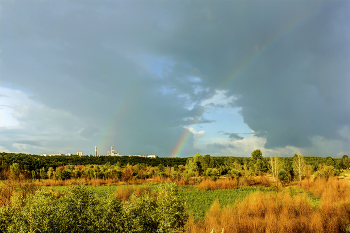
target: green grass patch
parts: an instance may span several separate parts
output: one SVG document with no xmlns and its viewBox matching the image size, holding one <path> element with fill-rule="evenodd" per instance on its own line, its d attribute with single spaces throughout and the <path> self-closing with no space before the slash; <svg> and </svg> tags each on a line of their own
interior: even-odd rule
<svg viewBox="0 0 350 233">
<path fill-rule="evenodd" d="M 221 206 L 232 205 L 237 199 L 242 200 L 246 195 L 257 191 L 270 192 L 274 192 L 278 191 L 274 188 L 250 187 L 244 187 L 244 188 L 225 190 L 211 190 L 207 191 L 201 190 L 190 190 L 182 189 L 181 193 L 182 197 L 186 200 L 189 211 L 193 216 L 196 220 L 200 220 L 204 218 L 206 213 L 214 202 L 218 200 Z"/>
<path fill-rule="evenodd" d="M 321 199 L 314 196 L 312 193 L 308 192 L 301 188 L 289 188 L 288 186 L 288 189 L 292 195 L 294 195 L 298 193 L 307 193 L 309 198 L 309 201 L 313 208 L 319 208 L 321 204 Z"/>
</svg>

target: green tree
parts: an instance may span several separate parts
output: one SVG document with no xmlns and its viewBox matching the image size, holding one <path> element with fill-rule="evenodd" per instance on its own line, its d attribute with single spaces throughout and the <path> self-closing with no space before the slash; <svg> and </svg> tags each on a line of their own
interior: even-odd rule
<svg viewBox="0 0 350 233">
<path fill-rule="evenodd" d="M 53 174 L 54 169 L 51 167 L 50 166 L 47 172 L 47 175 L 50 180 Z"/>
<path fill-rule="evenodd" d="M 206 171 L 206 176 L 211 178 L 211 179 L 215 181 L 220 175 L 220 173 L 218 169 L 216 168 L 208 168 Z"/>
<path fill-rule="evenodd" d="M 239 170 L 233 169 L 231 169 L 228 174 L 229 174 L 231 178 L 235 178 L 236 179 L 242 176 Z"/>
<path fill-rule="evenodd" d="M 318 169 L 319 170 L 315 172 L 314 175 L 315 178 L 326 178 L 327 181 L 330 177 L 334 176 L 334 170 L 333 166 L 328 166 L 324 164 L 325 165 L 320 164 Z"/>
<path fill-rule="evenodd" d="M 236 160 L 232 157 L 234 156 L 230 156 L 226 159 L 225 164 L 225 165 L 231 168 L 234 167 L 234 164 Z"/>
<path fill-rule="evenodd" d="M 35 170 L 32 170 L 31 173 L 33 181 L 34 180 L 36 179 L 36 174 Z"/>
<path fill-rule="evenodd" d="M 160 172 L 164 172 L 165 167 L 164 166 L 163 164 L 159 164 L 158 167 L 158 171 Z"/>
<path fill-rule="evenodd" d="M 242 166 L 240 162 L 237 160 L 235 160 L 233 166 L 233 168 L 239 171 L 243 170 L 242 169 Z"/>
<path fill-rule="evenodd" d="M 249 168 L 257 173 L 260 172 L 266 172 L 268 168 L 267 167 L 267 163 L 263 156 L 262 157 L 262 153 L 260 149 L 255 149 L 251 154 L 251 160 L 249 163 Z"/>
<path fill-rule="evenodd" d="M 204 156 L 202 160 L 202 164 L 203 172 L 205 172 L 207 168 L 214 168 L 215 166 L 215 162 L 213 158 L 209 155 L 208 154 Z"/>
<path fill-rule="evenodd" d="M 287 184 L 289 180 L 289 178 L 286 171 L 283 169 L 281 169 L 278 173 L 278 178 L 281 182 L 284 187 L 285 185 L 286 184 Z"/>
<path fill-rule="evenodd" d="M 333 158 L 329 156 L 326 158 L 326 164 L 327 166 L 331 166 L 335 167 L 335 162 Z"/>
<path fill-rule="evenodd" d="M 20 167 L 19 163 L 13 163 L 10 167 L 10 174 L 11 178 L 15 179 L 19 179 L 20 173 Z"/>
<path fill-rule="evenodd" d="M 262 153 L 260 149 L 258 149 L 254 150 L 251 154 L 251 157 L 253 161 L 257 161 L 259 159 L 263 159 Z"/>
<path fill-rule="evenodd" d="M 204 163 L 203 160 L 203 156 L 198 153 L 196 153 L 196 154 L 193 158 L 189 158 L 187 161 L 187 168 L 191 174 L 191 172 L 197 173 L 196 174 L 197 176 L 201 176 L 203 173 L 203 169 L 202 164 Z"/>
<path fill-rule="evenodd" d="M 62 180 L 62 171 L 58 168 L 56 168 L 55 177 L 56 180 Z"/>
<path fill-rule="evenodd" d="M 349 169 L 350 165 L 350 160 L 348 156 L 349 155 L 343 155 L 342 158 L 341 162 L 343 170 L 344 169 Z"/>
<path fill-rule="evenodd" d="M 45 169 L 43 166 L 41 169 L 39 169 L 40 178 L 43 179 L 47 178 L 46 177 L 46 174 Z"/>
</svg>

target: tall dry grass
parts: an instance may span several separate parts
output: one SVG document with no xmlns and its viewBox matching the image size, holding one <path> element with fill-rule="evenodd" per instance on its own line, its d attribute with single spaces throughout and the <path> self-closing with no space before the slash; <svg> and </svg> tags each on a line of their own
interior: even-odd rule
<svg viewBox="0 0 350 233">
<path fill-rule="evenodd" d="M 145 185 L 140 186 L 128 185 L 126 186 L 115 190 L 114 195 L 118 200 L 123 201 L 129 200 L 131 198 L 132 194 L 134 194 L 138 197 L 142 196 L 143 195 L 148 194 L 152 196 L 155 195 L 151 190 L 149 186 Z"/>
<path fill-rule="evenodd" d="M 343 182 L 335 179 L 328 180 L 330 181 L 320 180 L 307 184 L 306 180 L 303 185 L 307 185 L 308 191 L 316 195 L 320 195 L 321 203 L 320 207 L 312 207 L 307 193 L 297 193 L 292 195 L 288 188 L 278 193 L 264 193 L 259 191 L 249 195 L 241 201 L 237 201 L 231 206 L 220 207 L 220 204 L 216 201 L 211 207 L 203 221 L 197 222 L 191 217 L 187 224 L 187 232 L 205 233 L 210 232 L 222 232 L 222 228 L 226 232 L 303 232 L 308 233 L 345 232 L 347 224 L 350 222 L 350 205 L 349 182 Z"/>
<path fill-rule="evenodd" d="M 11 202 L 11 197 L 15 194 L 20 192 L 21 196 L 23 200 L 28 194 L 34 194 L 35 192 L 38 188 L 33 182 L 29 181 L 21 181 L 10 179 L 7 180 L 0 184 L 0 207 L 5 205 L 9 205 Z"/>
<path fill-rule="evenodd" d="M 16 185 L 15 186 L 14 182 L 8 180 L 3 183 L 0 184 L 0 207 L 5 205 L 9 205 L 10 204 L 11 196 L 15 193 L 15 189 Z"/>
<path fill-rule="evenodd" d="M 241 177 L 237 179 L 216 179 L 218 180 L 214 181 L 211 179 L 204 179 L 197 187 L 201 190 L 210 190 L 227 189 L 231 189 L 243 187 L 254 186 L 260 186 L 269 187 L 273 186 L 273 185 L 267 176 L 258 176 L 256 177 Z"/>
<path fill-rule="evenodd" d="M 239 183 L 236 178 L 231 180 L 229 179 L 219 179 L 215 181 L 214 181 L 210 179 L 204 179 L 198 186 L 198 188 L 201 190 L 208 190 L 227 189 L 232 189 L 237 188 L 239 187 Z"/>
</svg>

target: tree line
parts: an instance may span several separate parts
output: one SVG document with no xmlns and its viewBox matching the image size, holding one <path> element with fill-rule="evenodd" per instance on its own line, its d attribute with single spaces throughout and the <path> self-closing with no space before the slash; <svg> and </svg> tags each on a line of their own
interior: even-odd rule
<svg viewBox="0 0 350 233">
<path fill-rule="evenodd" d="M 49 157 L 45 157 L 34 155 L 3 153 L 0 154 L 1 168 L 1 179 L 5 179 L 9 176 L 13 178 L 32 179 L 67 180 L 73 178 L 98 179 L 110 179 L 128 181 L 135 179 L 146 179 L 156 177 L 188 180 L 194 177 L 208 177 L 215 180 L 221 176 L 226 176 L 229 178 L 238 178 L 242 176 L 246 177 L 267 174 L 271 174 L 274 181 L 289 182 L 293 180 L 301 180 L 312 175 L 315 177 L 323 177 L 328 178 L 334 175 L 339 175 L 342 170 L 349 169 L 350 164 L 350 160 L 346 154 L 342 158 L 336 159 L 329 157 L 306 157 L 296 154 L 292 157 L 263 157 L 261 150 L 257 149 L 252 152 L 250 157 L 213 157 L 209 155 L 202 155 L 198 153 L 193 157 L 187 158 L 154 158 L 156 159 L 137 157 L 114 157 L 108 156 L 92 157 L 88 156 L 80 157 L 69 157 L 63 156 Z"/>
</svg>

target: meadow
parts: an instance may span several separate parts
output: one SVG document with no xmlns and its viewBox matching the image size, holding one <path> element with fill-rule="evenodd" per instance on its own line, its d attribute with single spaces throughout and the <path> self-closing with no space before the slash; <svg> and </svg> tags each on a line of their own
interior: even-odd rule
<svg viewBox="0 0 350 233">
<path fill-rule="evenodd" d="M 311 180 L 304 180 L 300 183 L 296 182 L 287 187 L 275 186 L 270 187 L 252 186 L 222 189 L 222 183 L 228 181 L 219 180 L 215 181 L 205 180 L 198 185 L 191 185 L 179 186 L 179 194 L 186 203 L 186 207 L 189 218 L 185 227 L 185 232 L 290 232 L 350 232 L 349 218 L 350 208 L 350 188 L 349 181 L 336 178 L 327 180 L 323 179 Z M 101 186 L 93 187 L 98 196 L 104 196 L 113 195 L 122 201 L 127 201 L 134 195 L 141 196 L 145 193 L 149 194 L 156 190 L 157 184 L 152 183 L 143 185 Z M 65 187 L 53 187 L 56 191 L 64 192 Z"/>
<path fill-rule="evenodd" d="M 265 182 L 264 186 L 258 185 L 236 187 L 237 180 L 219 179 L 215 181 L 207 179 L 196 185 L 175 185 L 177 190 L 175 195 L 183 205 L 184 216 L 188 216 L 184 222 L 183 228 L 171 229 L 165 232 L 228 232 L 350 232 L 350 184 L 348 180 L 334 177 L 328 180 L 324 179 L 304 180 L 300 182 L 294 182 L 285 187 Z M 7 203 L 0 214 L 0 225 L 11 223 L 17 225 L 18 219 L 23 219 L 23 213 L 14 221 L 6 219 L 11 206 L 21 210 L 23 205 L 30 206 L 30 213 L 36 209 L 33 199 L 26 199 L 26 197 L 34 197 L 43 198 L 41 192 L 48 192 L 43 196 L 52 195 L 52 200 L 69 197 L 72 187 L 80 186 L 89 188 L 96 200 L 117 200 L 121 205 L 136 208 L 136 213 L 140 209 L 134 206 L 143 205 L 147 202 L 149 206 L 156 206 L 157 197 L 160 184 L 168 184 L 163 182 L 157 183 L 112 185 L 92 186 L 87 185 L 47 186 L 41 187 L 29 182 L 22 182 L 21 186 L 13 184 L 12 197 L 12 202 Z M 6 181 L 1 184 L 1 201 L 6 199 L 6 186 L 10 181 Z M 7 229 L 3 227 L 1 232 L 28 232 L 15 227 Z M 39 223 L 36 228 L 42 232 L 47 232 Z M 111 231 L 90 231 L 84 228 L 86 232 L 118 232 L 117 230 Z M 133 231 L 136 232 L 154 232 L 143 229 L 143 231 Z M 159 212 L 155 211 L 150 211 L 154 216 Z M 22 205 L 17 203 L 22 196 L 21 200 Z M 40 219 L 40 213 L 34 216 Z M 101 214 L 105 210 L 99 210 Z"/>
<path fill-rule="evenodd" d="M 244 187 L 235 189 L 215 190 L 200 190 L 198 186 L 187 185 L 185 186 L 179 186 L 179 192 L 180 196 L 185 200 L 188 209 L 188 213 L 193 216 L 194 219 L 199 220 L 203 220 L 206 214 L 215 201 L 218 201 L 222 206 L 230 205 L 234 204 L 237 199 L 241 200 L 247 195 L 258 191 L 265 192 L 272 192 L 276 193 L 278 189 L 271 187 L 267 188 L 263 187 Z M 96 186 L 93 188 L 97 195 L 101 197 L 105 197 L 109 195 L 114 195 L 123 201 L 129 199 L 133 193 L 138 192 L 143 189 L 155 190 L 157 185 L 158 184 L 150 184 L 146 185 L 132 185 L 110 186 Z M 56 186 L 52 189 L 63 194 L 68 187 L 63 186 Z"/>
<path fill-rule="evenodd" d="M 29 165 L 3 163 L 0 173 L 1 178 L 0 185 L 0 232 L 138 232 L 184 232 L 188 233 L 261 232 L 350 232 L 350 205 L 349 158 L 345 156 L 335 164 L 333 159 L 327 159 L 327 163 L 316 163 L 307 164 L 302 156 L 296 154 L 293 159 L 271 158 L 263 158 L 259 150 L 255 150 L 250 160 L 240 160 L 229 157 L 221 165 L 208 155 L 204 156 L 198 155 L 188 159 L 186 165 L 165 166 L 161 164 L 150 166 L 144 164 L 124 165 L 107 163 L 103 165 L 68 165 L 31 170 Z"/>
</svg>

